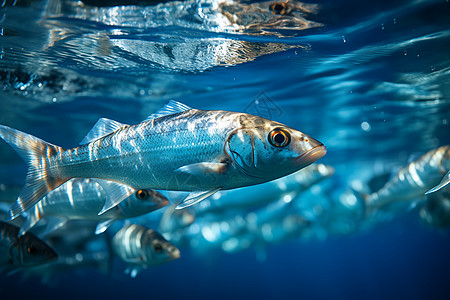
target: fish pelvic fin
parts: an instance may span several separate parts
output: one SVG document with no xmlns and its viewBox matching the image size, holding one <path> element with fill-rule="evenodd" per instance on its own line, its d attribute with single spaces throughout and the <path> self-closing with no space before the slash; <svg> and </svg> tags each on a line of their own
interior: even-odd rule
<svg viewBox="0 0 450 300">
<path fill-rule="evenodd" d="M 175 209 L 183 209 L 203 200 L 211 196 L 220 190 L 220 188 L 215 188 L 215 189 L 204 191 L 193 192 L 188 195 L 182 202 L 177 205 Z"/>
<path fill-rule="evenodd" d="M 56 188 L 68 180 L 55 177 L 50 174 L 48 163 L 51 158 L 61 153 L 64 149 L 46 142 L 38 138 L 15 129 L 0 124 L 0 137 L 10 145 L 22 158 L 26 163 L 28 167 L 27 175 L 25 181 L 25 185 L 20 194 L 18 199 L 11 207 L 9 213 L 10 221 L 38 202 L 50 191 Z"/>
</svg>

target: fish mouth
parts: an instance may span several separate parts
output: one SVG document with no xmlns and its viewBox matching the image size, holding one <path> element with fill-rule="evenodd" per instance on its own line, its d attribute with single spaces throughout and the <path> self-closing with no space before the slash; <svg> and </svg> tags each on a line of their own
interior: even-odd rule
<svg viewBox="0 0 450 300">
<path fill-rule="evenodd" d="M 159 203 L 160 207 L 164 207 L 168 205 L 170 203 L 168 199 L 166 198 L 162 199 L 161 199 Z"/>
<path fill-rule="evenodd" d="M 301 155 L 297 156 L 295 159 L 296 163 L 297 163 L 301 165 L 308 165 L 316 161 L 320 158 L 324 156 L 326 153 L 326 148 L 324 145 L 320 145 L 315 147 Z"/>
<path fill-rule="evenodd" d="M 179 249 L 175 248 L 176 249 L 172 249 L 171 248 L 170 253 L 169 255 L 171 260 L 177 259 L 180 258 L 181 255 Z"/>
</svg>

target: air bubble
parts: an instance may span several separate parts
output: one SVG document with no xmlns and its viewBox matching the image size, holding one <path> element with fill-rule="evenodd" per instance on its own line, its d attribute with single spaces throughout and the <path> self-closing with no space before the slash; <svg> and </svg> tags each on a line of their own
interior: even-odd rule
<svg viewBox="0 0 450 300">
<path fill-rule="evenodd" d="M 362 122 L 361 125 L 361 127 L 364 131 L 369 132 L 371 129 L 371 125 L 367 122 Z"/>
</svg>

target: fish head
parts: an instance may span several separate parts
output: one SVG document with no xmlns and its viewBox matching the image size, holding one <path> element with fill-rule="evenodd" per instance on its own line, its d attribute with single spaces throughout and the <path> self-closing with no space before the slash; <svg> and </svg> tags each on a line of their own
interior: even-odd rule
<svg viewBox="0 0 450 300">
<path fill-rule="evenodd" d="M 243 173 L 251 177 L 259 178 L 261 182 L 272 180 L 287 175 L 303 168 L 314 162 L 326 154 L 326 148 L 321 142 L 299 131 L 277 122 L 272 121 L 251 115 L 247 115 L 244 121 L 242 117 L 240 122 L 243 127 L 233 130 L 229 135 L 225 147 L 225 151 L 235 166 Z"/>
<path fill-rule="evenodd" d="M 154 190 L 148 189 L 141 189 L 137 190 L 122 202 L 118 205 L 124 214 L 128 217 L 137 216 L 145 214 L 159 209 L 168 205 L 169 201 L 165 196 L 158 192 Z"/>
<path fill-rule="evenodd" d="M 11 254 L 15 265 L 19 265 L 25 267 L 33 266 L 47 263 L 57 259 L 57 255 L 55 251 L 48 245 L 32 234 L 31 233 L 27 233 L 19 238 L 17 243 L 11 250 Z"/>
<path fill-rule="evenodd" d="M 176 259 L 180 258 L 180 252 L 178 248 L 168 241 L 159 233 L 153 230 L 148 232 L 149 236 L 149 241 L 148 245 L 146 249 L 147 262 L 146 263 L 150 265 L 157 265 L 169 262 Z"/>
</svg>

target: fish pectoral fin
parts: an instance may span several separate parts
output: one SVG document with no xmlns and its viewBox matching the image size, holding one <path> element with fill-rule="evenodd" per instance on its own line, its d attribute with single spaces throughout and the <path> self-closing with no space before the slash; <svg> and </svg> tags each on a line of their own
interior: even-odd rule
<svg viewBox="0 0 450 300">
<path fill-rule="evenodd" d="M 228 164 L 227 163 L 217 162 L 200 162 L 202 163 L 197 163 L 183 166 L 175 170 L 175 172 L 182 172 L 190 174 L 190 175 L 199 176 L 210 174 L 218 173 L 222 173 L 228 168 Z"/>
<path fill-rule="evenodd" d="M 95 234 L 98 235 L 106 231 L 107 228 L 112 225 L 115 221 L 115 219 L 109 219 L 100 223 L 96 226 Z"/>
<path fill-rule="evenodd" d="M 119 183 L 111 181 L 96 178 L 91 180 L 93 180 L 99 184 L 107 194 L 107 198 L 106 198 L 104 206 L 98 214 L 99 215 L 103 214 L 110 209 L 116 206 L 121 202 L 134 193 L 136 190 L 124 184 Z"/>
<path fill-rule="evenodd" d="M 441 182 L 436 186 L 431 189 L 424 194 L 429 194 L 437 191 L 441 189 L 450 183 L 450 170 L 443 178 Z"/>
<path fill-rule="evenodd" d="M 88 133 L 80 143 L 80 145 L 84 145 L 90 143 L 103 137 L 127 125 L 116 121 L 105 118 L 100 118 L 94 126 Z"/>
<path fill-rule="evenodd" d="M 146 119 L 143 121 L 146 121 L 157 118 L 174 114 L 183 112 L 192 109 L 192 108 L 186 105 L 176 101 L 172 100 L 170 100 L 165 106 L 156 112 L 151 115 Z"/>
<path fill-rule="evenodd" d="M 190 206 L 205 199 L 209 197 L 221 189 L 219 188 L 215 188 L 215 189 L 204 191 L 193 192 L 188 195 L 181 203 L 177 205 L 176 209 L 182 209 Z"/>
</svg>

